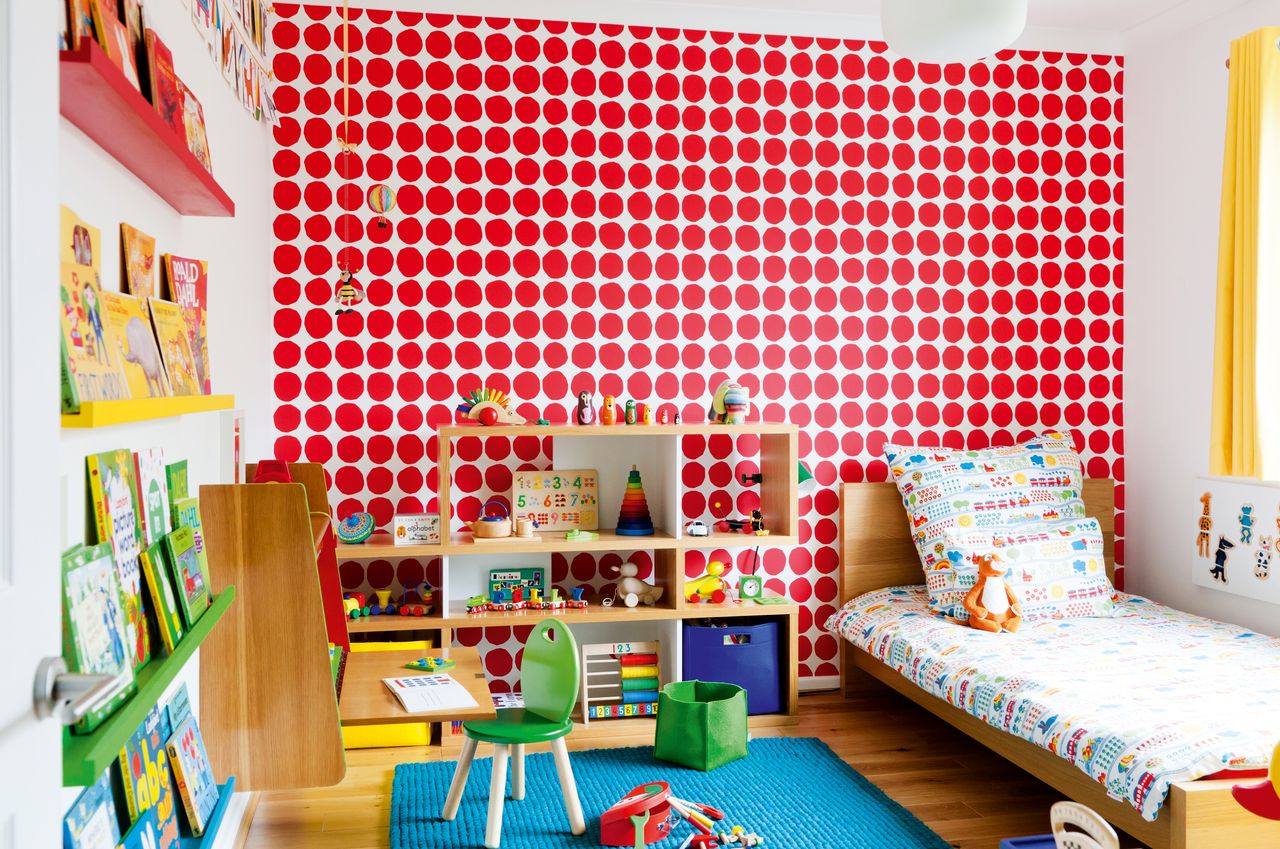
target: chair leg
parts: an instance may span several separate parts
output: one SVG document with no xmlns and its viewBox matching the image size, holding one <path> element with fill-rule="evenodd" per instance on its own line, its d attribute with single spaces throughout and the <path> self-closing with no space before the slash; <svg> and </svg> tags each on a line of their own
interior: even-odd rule
<svg viewBox="0 0 1280 849">
<path fill-rule="evenodd" d="M 512 791 L 511 795 L 513 800 L 523 800 L 525 796 L 525 744 L 513 744 L 511 754 L 511 785 Z"/>
<path fill-rule="evenodd" d="M 507 780 L 508 746 L 504 744 L 495 744 L 488 808 L 488 816 L 485 835 L 485 846 L 489 849 L 498 849 L 500 843 L 504 800 Z"/>
<path fill-rule="evenodd" d="M 466 737 L 462 750 L 447 796 L 442 814 L 442 818 L 447 821 L 452 821 L 456 816 L 478 743 L 476 739 Z"/>
<path fill-rule="evenodd" d="M 564 738 L 562 737 L 551 742 L 554 758 L 572 834 L 579 835 L 586 832 L 583 813 Z"/>
</svg>

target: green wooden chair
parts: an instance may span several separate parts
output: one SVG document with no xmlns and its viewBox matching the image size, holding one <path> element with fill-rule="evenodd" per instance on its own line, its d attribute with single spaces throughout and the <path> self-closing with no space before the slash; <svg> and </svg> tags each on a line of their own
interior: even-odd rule
<svg viewBox="0 0 1280 849">
<path fill-rule="evenodd" d="M 549 618 L 536 627 L 526 642 L 520 670 L 521 684 L 525 707 L 498 710 L 496 719 L 465 722 L 466 740 L 449 789 L 442 815 L 444 820 L 452 821 L 456 816 L 472 762 L 479 742 L 493 743 L 495 748 L 485 838 L 487 849 L 499 849 L 509 755 L 512 762 L 511 788 L 513 801 L 524 799 L 524 750 L 526 744 L 550 742 L 572 834 L 579 835 L 585 832 L 584 818 L 564 739 L 572 729 L 571 711 L 576 701 L 581 678 L 580 656 L 576 642 L 568 627 L 558 619 Z"/>
</svg>

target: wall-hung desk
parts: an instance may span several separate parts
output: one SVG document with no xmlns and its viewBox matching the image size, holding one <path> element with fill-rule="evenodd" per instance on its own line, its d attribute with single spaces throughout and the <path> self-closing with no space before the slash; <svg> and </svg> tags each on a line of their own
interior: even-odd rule
<svg viewBox="0 0 1280 849">
<path fill-rule="evenodd" d="M 479 652 L 474 647 L 455 647 L 444 650 L 421 650 L 353 652 L 348 655 L 344 674 L 339 710 L 341 724 L 345 726 L 375 725 L 396 723 L 448 722 L 493 719 L 496 715 Z M 406 712 L 384 683 L 382 679 L 425 674 L 405 668 L 405 664 L 415 661 L 428 654 L 444 656 L 455 661 L 457 665 L 446 672 L 466 688 L 477 703 L 476 708 L 414 713 Z"/>
</svg>

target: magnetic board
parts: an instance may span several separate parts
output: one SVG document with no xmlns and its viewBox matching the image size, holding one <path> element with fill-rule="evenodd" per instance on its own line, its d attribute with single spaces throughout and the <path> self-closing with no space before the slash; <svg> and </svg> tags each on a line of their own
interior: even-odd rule
<svg viewBox="0 0 1280 849">
<path fill-rule="evenodd" d="M 1188 497 L 1190 518 L 1185 531 L 1191 553 L 1192 578 L 1195 585 L 1280 604 L 1280 577 L 1274 573 L 1280 568 L 1280 485 L 1213 477 L 1197 477 L 1192 495 Z"/>
</svg>

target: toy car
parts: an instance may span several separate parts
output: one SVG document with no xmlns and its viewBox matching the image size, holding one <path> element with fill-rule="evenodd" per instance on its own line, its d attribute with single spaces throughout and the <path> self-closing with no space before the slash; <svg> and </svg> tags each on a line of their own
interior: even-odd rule
<svg viewBox="0 0 1280 849">
<path fill-rule="evenodd" d="M 705 537 L 709 536 L 709 530 L 705 524 L 699 520 L 694 520 L 686 524 L 685 531 L 688 536 L 701 537 Z"/>
</svg>

